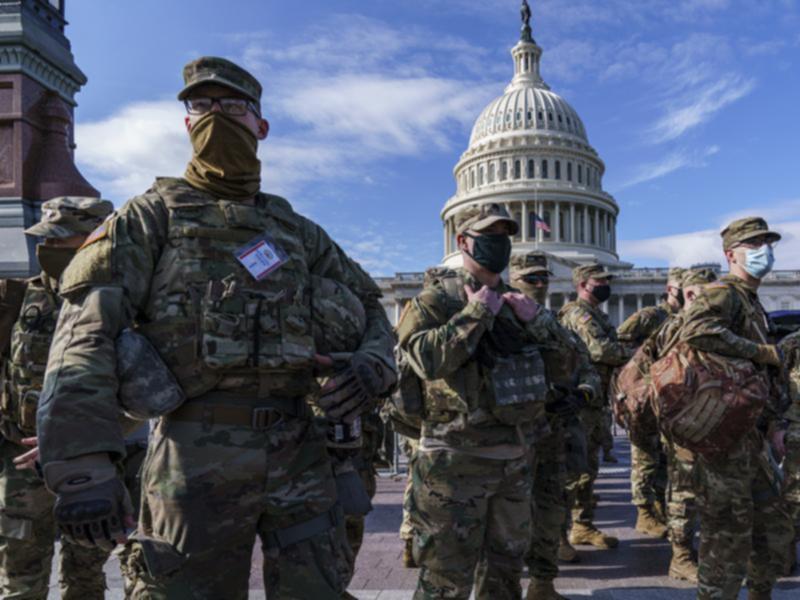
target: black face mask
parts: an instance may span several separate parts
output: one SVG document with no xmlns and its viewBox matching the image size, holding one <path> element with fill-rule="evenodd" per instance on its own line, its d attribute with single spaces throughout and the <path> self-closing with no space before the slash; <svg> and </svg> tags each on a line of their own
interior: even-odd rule
<svg viewBox="0 0 800 600">
<path fill-rule="evenodd" d="M 685 297 L 682 289 L 680 289 L 675 296 L 674 296 L 676 300 L 681 308 L 685 306 Z"/>
<path fill-rule="evenodd" d="M 600 303 L 604 302 L 610 298 L 611 294 L 611 290 L 610 285 L 606 284 L 604 285 L 600 285 L 593 287 L 591 293 Z"/>
<path fill-rule="evenodd" d="M 509 263 L 511 252 L 511 240 L 509 236 L 505 234 L 484 234 L 479 236 L 475 236 L 465 233 L 464 235 L 474 240 L 473 253 L 468 255 L 480 265 L 489 271 L 497 274 L 502 273 Z"/>
</svg>

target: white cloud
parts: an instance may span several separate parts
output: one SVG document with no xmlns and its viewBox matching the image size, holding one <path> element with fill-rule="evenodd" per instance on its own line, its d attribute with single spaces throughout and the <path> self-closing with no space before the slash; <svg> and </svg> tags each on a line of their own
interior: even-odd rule
<svg viewBox="0 0 800 600">
<path fill-rule="evenodd" d="M 705 159 L 718 153 L 720 149 L 717 145 L 712 145 L 699 152 L 683 149 L 671 153 L 657 161 L 639 166 L 631 177 L 615 188 L 618 191 L 665 176 L 683 168 L 701 168 L 707 164 Z"/>
</svg>

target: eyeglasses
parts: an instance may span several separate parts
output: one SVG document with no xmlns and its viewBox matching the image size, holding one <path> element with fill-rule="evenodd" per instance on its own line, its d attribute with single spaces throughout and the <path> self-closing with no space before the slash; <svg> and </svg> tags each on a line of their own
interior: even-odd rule
<svg viewBox="0 0 800 600">
<path fill-rule="evenodd" d="M 533 285 L 549 285 L 549 277 L 541 275 L 528 275 L 521 278 L 526 283 Z"/>
<path fill-rule="evenodd" d="M 214 105 L 217 104 L 223 113 L 232 116 L 245 116 L 250 109 L 255 115 L 260 116 L 260 111 L 258 106 L 253 102 L 247 99 L 231 97 L 221 98 L 197 97 L 183 100 L 188 114 L 193 115 L 203 115 L 212 111 Z"/>
</svg>

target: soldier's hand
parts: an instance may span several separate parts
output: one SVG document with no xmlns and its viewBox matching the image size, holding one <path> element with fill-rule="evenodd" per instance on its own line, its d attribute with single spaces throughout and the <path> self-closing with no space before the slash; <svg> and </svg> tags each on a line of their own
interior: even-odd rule
<svg viewBox="0 0 800 600">
<path fill-rule="evenodd" d="M 20 455 L 13 459 L 13 462 L 17 470 L 22 470 L 27 469 L 36 470 L 36 462 L 39 458 L 38 438 L 34 437 L 30 437 L 21 439 L 22 444 L 29 447 L 32 447 L 32 449 Z"/>
<path fill-rule="evenodd" d="M 369 402 L 389 391 L 396 382 L 396 374 L 380 360 L 362 352 L 357 352 L 352 355 L 348 365 L 341 369 L 324 383 L 318 403 L 328 419 L 334 422 L 352 423 Z"/>
<path fill-rule="evenodd" d="M 56 496 L 54 514 L 57 525 L 62 535 L 67 541 L 89 547 L 98 547 L 111 551 L 118 544 L 124 544 L 127 540 L 127 530 L 134 528 L 133 507 L 127 490 L 117 475 L 116 470 L 106 453 L 97 453 L 65 461 L 55 461 L 44 465 L 44 476 L 46 485 Z"/>
<path fill-rule="evenodd" d="M 777 429 L 770 434 L 770 442 L 774 451 L 777 456 L 778 461 L 782 460 L 786 454 L 785 437 L 785 430 Z"/>
<path fill-rule="evenodd" d="M 534 319 L 538 313 L 541 306 L 524 294 L 517 292 L 506 292 L 502 297 L 511 307 L 513 311 L 519 320 L 526 323 Z"/>
<path fill-rule="evenodd" d="M 501 309 L 506 299 L 484 285 L 478 291 L 474 291 L 469 285 L 465 285 L 464 290 L 469 302 L 477 301 L 487 307 L 493 315 L 497 315 Z"/>
<path fill-rule="evenodd" d="M 780 349 L 777 345 L 765 344 L 758 345 L 758 350 L 756 355 L 753 359 L 756 363 L 780 367 L 783 365 L 783 355 Z"/>
</svg>

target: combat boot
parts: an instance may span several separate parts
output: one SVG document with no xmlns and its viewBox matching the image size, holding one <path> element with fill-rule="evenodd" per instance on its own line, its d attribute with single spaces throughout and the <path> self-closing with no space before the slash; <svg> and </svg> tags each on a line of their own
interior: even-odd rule
<svg viewBox="0 0 800 600">
<path fill-rule="evenodd" d="M 586 524 L 575 522 L 572 527 L 569 540 L 572 545 L 591 545 L 598 548 L 605 549 L 617 548 L 619 542 L 618 538 L 603 533 L 590 523 Z"/>
<path fill-rule="evenodd" d="M 760 592 L 751 590 L 748 590 L 747 600 L 771 600 L 772 598 L 771 591 L 764 592 Z"/>
<path fill-rule="evenodd" d="M 413 569 L 418 567 L 413 555 L 413 539 L 405 539 L 403 554 L 402 558 L 404 567 L 407 568 Z"/>
<path fill-rule="evenodd" d="M 527 592 L 526 600 L 569 600 L 556 591 L 552 580 L 535 579 L 531 579 Z"/>
<path fill-rule="evenodd" d="M 667 528 L 656 516 L 650 506 L 637 506 L 638 515 L 635 527 L 636 531 L 657 538 L 665 538 L 667 534 Z"/>
<path fill-rule="evenodd" d="M 580 557 L 577 552 L 572 546 L 569 541 L 566 534 L 562 532 L 557 553 L 557 557 L 559 561 L 569 563 L 575 563 L 580 562 Z"/>
<path fill-rule="evenodd" d="M 696 584 L 698 580 L 697 566 L 692 557 L 692 550 L 689 544 L 681 543 L 672 543 L 672 557 L 669 568 L 668 576 L 674 579 L 688 581 Z"/>
<path fill-rule="evenodd" d="M 602 459 L 604 463 L 608 463 L 615 464 L 619 462 L 619 461 L 612 452 L 613 451 L 609 450 L 603 452 L 603 459 Z"/>
</svg>

